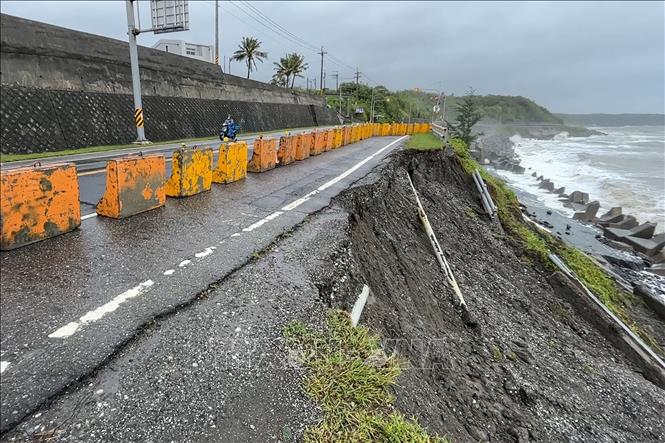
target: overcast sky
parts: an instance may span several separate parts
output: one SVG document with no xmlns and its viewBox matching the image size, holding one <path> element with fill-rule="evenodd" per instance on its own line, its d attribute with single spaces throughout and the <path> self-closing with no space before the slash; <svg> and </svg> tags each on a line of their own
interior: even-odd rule
<svg viewBox="0 0 665 443">
<path fill-rule="evenodd" d="M 351 81 L 356 65 L 362 73 L 361 80 L 371 85 L 382 84 L 391 89 L 442 89 L 447 93 L 463 94 L 469 85 L 482 94 L 523 95 L 556 112 L 579 113 L 602 112 L 663 113 L 665 106 L 665 2 L 554 2 L 550 3 L 504 2 L 402 2 L 251 2 L 252 7 L 314 47 L 324 46 L 341 64 L 326 59 L 327 86 L 334 86 L 333 71 L 339 71 L 341 80 Z M 30 2 L 2 0 L 1 12 L 126 41 L 126 9 L 123 1 Z M 304 54 L 310 66 L 308 78 L 319 78 L 320 58 L 315 52 L 267 29 L 258 17 L 258 13 L 241 1 L 220 2 L 221 55 L 229 57 L 242 36 L 257 36 L 270 56 L 251 77 L 266 81 L 272 76 L 273 62 L 287 52 L 297 51 Z M 195 43 L 214 44 L 214 1 L 189 1 L 190 31 L 160 35 Z M 149 1 L 141 1 L 141 19 L 144 29 L 150 25 Z M 139 36 L 140 45 L 152 46 L 161 36 L 146 33 Z M 246 69 L 235 63 L 230 67 L 233 74 L 243 74 Z"/>
</svg>

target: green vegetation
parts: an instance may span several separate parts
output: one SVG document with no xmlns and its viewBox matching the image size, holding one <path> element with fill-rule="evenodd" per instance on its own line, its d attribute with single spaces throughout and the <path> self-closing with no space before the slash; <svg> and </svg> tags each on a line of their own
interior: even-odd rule
<svg viewBox="0 0 665 443">
<path fill-rule="evenodd" d="M 477 169 L 485 181 L 498 209 L 499 218 L 505 230 L 520 242 L 527 255 L 537 259 L 546 266 L 554 270 L 555 266 L 550 260 L 548 254 L 552 252 L 564 260 L 568 266 L 599 300 L 646 342 L 650 346 L 659 353 L 664 354 L 657 342 L 637 324 L 630 313 L 630 309 L 637 301 L 633 295 L 622 290 L 606 272 L 589 257 L 577 249 L 558 240 L 550 234 L 546 233 L 524 223 L 518 200 L 514 193 L 499 179 L 491 175 L 478 165 L 470 155 L 466 144 L 461 139 L 452 139 L 451 144 L 463 169 L 470 174 Z"/>
<path fill-rule="evenodd" d="M 483 115 L 480 110 L 477 96 L 475 95 L 474 91 L 471 87 L 468 92 L 454 107 L 456 114 L 456 123 L 449 124 L 452 134 L 463 141 L 466 145 L 470 145 L 479 135 L 473 133 L 473 128 L 481 119 Z"/>
<path fill-rule="evenodd" d="M 289 347 L 298 352 L 300 362 L 308 370 L 304 382 L 304 387 L 309 396 L 320 405 L 324 413 L 323 421 L 305 431 L 305 442 L 441 442 L 448 442 L 448 439 L 428 435 L 415 420 L 409 420 L 393 410 L 394 396 L 389 392 L 400 372 L 400 362 L 394 356 L 386 357 L 379 344 L 380 338 L 363 327 L 353 327 L 347 314 L 341 311 L 331 311 L 328 316 L 326 332 L 322 333 L 313 331 L 295 320 L 285 327 L 283 334 Z"/>
<path fill-rule="evenodd" d="M 276 71 L 270 83 L 283 87 L 289 87 L 293 89 L 295 81 L 297 77 L 303 77 L 302 73 L 308 69 L 308 64 L 304 62 L 304 56 L 296 53 L 291 53 L 281 58 L 279 63 L 274 63 Z"/>
<path fill-rule="evenodd" d="M 563 120 L 551 113 L 547 109 L 524 97 L 515 96 L 487 95 L 485 96 L 475 96 L 476 101 L 484 120 L 502 124 L 517 123 L 542 123 L 563 124 Z M 448 121 L 456 118 L 456 109 L 460 102 L 464 100 L 464 97 L 449 96 L 447 99 L 447 106 L 450 110 L 450 115 L 445 117 Z"/>
<path fill-rule="evenodd" d="M 247 78 L 249 79 L 251 71 L 257 69 L 256 61 L 263 62 L 264 59 L 268 57 L 267 52 L 260 50 L 261 42 L 257 39 L 253 37 L 243 37 L 237 49 L 230 59 L 238 62 L 245 61 L 247 68 Z"/>
<path fill-rule="evenodd" d="M 426 133 L 420 133 L 411 135 L 406 145 L 408 149 L 416 150 L 420 151 L 435 150 L 439 150 L 443 149 L 443 143 L 437 136 L 430 132 Z"/>
</svg>

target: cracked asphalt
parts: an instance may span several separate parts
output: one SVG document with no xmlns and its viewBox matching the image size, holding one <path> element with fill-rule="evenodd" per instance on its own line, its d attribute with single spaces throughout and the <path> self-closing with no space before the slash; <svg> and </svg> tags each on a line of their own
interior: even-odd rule
<svg viewBox="0 0 665 443">
<path fill-rule="evenodd" d="M 330 199 L 365 175 L 406 139 L 397 137 L 372 138 L 261 174 L 249 174 L 246 180 L 226 185 L 213 185 L 212 191 L 185 199 L 168 199 L 165 207 L 122 220 L 114 220 L 98 217 L 86 219 L 78 231 L 1 254 L 0 296 L 0 359 L 3 363 L 0 430 L 5 436 L 27 417 L 54 401 L 80 380 L 97 371 L 107 371 L 137 337 L 151 332 L 164 317 L 177 316 L 180 310 L 213 292 L 218 284 L 308 215 L 328 205 Z M 199 318 L 191 318 L 182 328 L 180 341 L 155 343 L 153 351 L 140 357 L 151 364 L 168 358 L 175 350 L 186 351 L 189 339 L 210 326 Z M 232 304 L 242 299 L 242 285 L 225 294 L 221 319 L 228 322 L 218 330 L 222 340 L 245 338 L 242 317 L 234 317 Z M 183 366 L 161 379 L 146 367 L 132 374 L 153 388 L 166 380 L 175 380 L 186 372 Z M 95 404 L 107 402 L 110 395 L 115 396 L 113 376 L 92 392 Z M 270 380 L 257 378 L 256 391 L 262 407 L 270 404 Z M 198 357 L 193 355 L 186 376 L 203 376 L 203 369 L 197 369 Z M 71 335 L 48 337 L 73 322 L 79 326 Z M 175 413 L 187 407 L 186 398 L 193 393 L 188 390 L 180 403 L 171 401 Z M 255 331 L 269 324 L 268 316 L 253 319 Z M 274 435 L 296 433 L 297 429 L 274 429 Z M 122 401 L 132 399 L 132 393 L 118 389 Z M 199 357 L 207 357 L 215 350 L 211 348 Z M 287 211 L 284 205 L 301 202 Z M 103 179 L 103 173 L 85 177 Z M 293 382 L 287 373 L 283 383 Z M 296 395 L 291 401 L 305 401 Z M 288 289 L 280 296 L 289 297 Z M 199 389 L 207 389 L 204 382 Z"/>
</svg>

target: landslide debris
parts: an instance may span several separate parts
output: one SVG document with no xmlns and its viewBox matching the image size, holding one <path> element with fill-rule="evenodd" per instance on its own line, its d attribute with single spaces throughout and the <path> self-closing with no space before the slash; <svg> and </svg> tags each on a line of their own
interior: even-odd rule
<svg viewBox="0 0 665 443">
<path fill-rule="evenodd" d="M 471 178 L 463 171 L 456 157 L 438 151 L 417 153 L 406 151 L 396 153 L 375 182 L 347 191 L 336 200 L 349 212 L 350 251 L 353 261 L 351 280 L 367 283 L 373 292 L 360 322 L 382 335 L 386 354 L 395 351 L 411 365 L 397 379 L 395 406 L 406 416 L 414 416 L 429 432 L 450 436 L 455 441 L 658 441 L 665 433 L 665 392 L 643 377 L 639 368 L 576 312 L 567 299 L 567 283 L 524 253 L 520 244 L 504 232 L 500 225 L 489 221 L 483 213 Z M 415 204 L 405 175 L 410 172 L 430 221 L 471 311 L 479 323 L 477 328 L 466 327 L 452 301 L 453 293 L 447 286 L 416 214 Z M 353 296 L 334 295 L 333 306 L 351 310 Z"/>
</svg>

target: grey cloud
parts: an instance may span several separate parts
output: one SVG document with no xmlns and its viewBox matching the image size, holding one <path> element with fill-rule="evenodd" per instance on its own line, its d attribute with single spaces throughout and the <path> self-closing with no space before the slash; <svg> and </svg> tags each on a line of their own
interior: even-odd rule
<svg viewBox="0 0 665 443">
<path fill-rule="evenodd" d="M 256 2 L 252 4 L 269 17 L 316 47 L 322 46 L 350 67 L 358 66 L 368 84 L 381 83 L 392 89 L 441 87 L 448 93 L 462 94 L 470 84 L 481 93 L 521 95 L 530 97 L 556 112 L 665 112 L 665 4 L 658 2 L 404 2 Z M 2 1 L 2 12 L 120 39 L 126 39 L 125 2 L 21 2 Z M 230 55 L 243 35 L 253 35 L 262 40 L 269 58 L 252 77 L 266 81 L 272 76 L 272 63 L 286 52 L 297 51 L 305 54 L 310 67 L 307 77 L 319 79 L 319 55 L 267 30 L 241 10 L 246 8 L 241 2 L 221 2 L 221 50 L 224 57 Z M 191 30 L 167 36 L 211 45 L 213 37 L 214 1 L 190 1 Z M 338 70 L 342 79 L 352 78 L 352 69 L 326 61 L 327 86 L 332 84 L 331 74 Z M 142 33 L 139 43 L 150 47 L 160 36 Z M 149 24 L 148 2 L 141 2 L 143 25 Z M 242 66 L 232 65 L 233 74 L 243 74 Z"/>
</svg>

